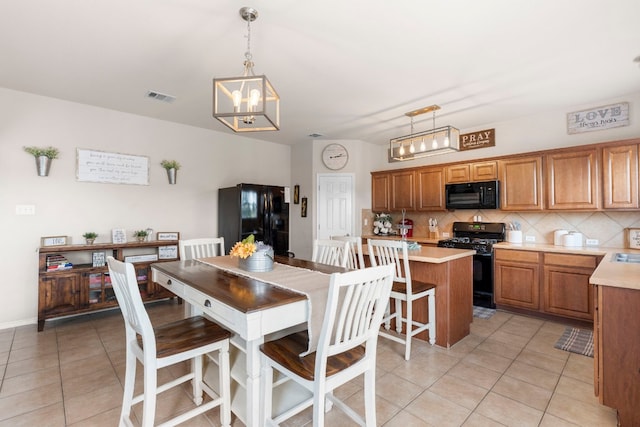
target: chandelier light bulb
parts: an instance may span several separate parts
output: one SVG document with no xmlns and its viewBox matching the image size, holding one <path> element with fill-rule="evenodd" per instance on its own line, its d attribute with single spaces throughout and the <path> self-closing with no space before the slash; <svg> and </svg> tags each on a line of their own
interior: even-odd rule
<svg viewBox="0 0 640 427">
<path fill-rule="evenodd" d="M 404 156 L 405 152 L 404 146 L 405 145 L 401 144 L 399 151 L 400 156 Z"/>
<path fill-rule="evenodd" d="M 415 147 L 413 142 L 412 140 L 409 148 L 409 152 L 413 154 L 414 152 L 415 154 Z"/>
<path fill-rule="evenodd" d="M 432 143 L 432 149 L 437 149 L 438 147 L 438 143 L 436 138 L 434 136 Z"/>
<path fill-rule="evenodd" d="M 234 112 L 238 112 L 241 104 L 242 96 L 241 92 L 238 90 L 234 90 L 232 93 L 232 97 L 234 109 Z"/>
<path fill-rule="evenodd" d="M 446 135 L 444 142 L 444 146 L 447 147 L 450 145 L 449 137 L 447 136 Z"/>
<path fill-rule="evenodd" d="M 426 145 L 424 141 L 424 138 L 422 138 L 420 146 L 420 151 L 425 151 L 426 149 Z"/>
<path fill-rule="evenodd" d="M 260 97 L 260 91 L 257 89 L 253 89 L 250 91 L 249 104 L 251 108 L 250 111 L 253 111 L 254 109 L 258 104 Z"/>
</svg>

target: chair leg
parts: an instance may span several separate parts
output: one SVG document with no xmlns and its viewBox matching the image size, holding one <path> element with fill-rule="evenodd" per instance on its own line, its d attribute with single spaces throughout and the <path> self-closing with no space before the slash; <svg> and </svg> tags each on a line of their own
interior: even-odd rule
<svg viewBox="0 0 640 427">
<path fill-rule="evenodd" d="M 375 370 L 370 369 L 365 372 L 364 377 L 364 388 L 365 410 L 365 422 L 366 426 L 376 426 L 376 407 L 375 384 Z"/>
<path fill-rule="evenodd" d="M 389 300 L 389 302 L 386 307 L 385 309 L 385 313 L 384 318 L 385 319 L 384 326 L 387 331 L 390 330 L 390 319 L 391 321 L 390 314 L 390 310 L 391 300 Z"/>
<path fill-rule="evenodd" d="M 144 391 L 143 410 L 142 427 L 151 427 L 154 425 L 157 394 L 157 366 L 154 361 L 145 360 L 143 369 L 144 371 Z"/>
<path fill-rule="evenodd" d="M 398 334 L 402 333 L 402 318 L 403 320 L 402 313 L 402 302 L 403 301 L 396 297 L 395 302 L 395 306 L 396 314 L 395 312 L 396 324 L 396 330 Z"/>
<path fill-rule="evenodd" d="M 132 403 L 134 391 L 136 371 L 137 360 L 134 354 L 127 350 L 126 355 L 125 379 L 122 406 L 120 418 L 120 426 L 128 424 L 124 421 L 130 419 Z"/>
<path fill-rule="evenodd" d="M 435 290 L 432 291 L 434 292 L 427 296 L 428 300 L 428 313 L 429 329 L 428 327 L 429 335 L 429 341 L 431 345 L 434 345 L 436 340 L 436 319 L 435 296 Z"/>
<path fill-rule="evenodd" d="M 412 333 L 413 328 L 412 305 L 412 301 L 408 299 L 406 302 L 406 311 L 407 311 L 405 323 L 406 323 L 406 331 L 405 340 L 406 338 L 405 347 L 405 360 L 410 360 L 411 351 Z"/>
<path fill-rule="evenodd" d="M 324 381 L 317 379 L 315 380 L 314 387 L 313 417 L 313 427 L 324 427 L 325 410 L 326 396 L 326 389 Z"/>
<path fill-rule="evenodd" d="M 222 403 L 220 409 L 221 424 L 223 427 L 230 426 L 231 420 L 231 412 L 230 371 L 229 350 L 229 346 L 225 344 L 219 351 L 219 389 L 222 395 Z"/>
</svg>

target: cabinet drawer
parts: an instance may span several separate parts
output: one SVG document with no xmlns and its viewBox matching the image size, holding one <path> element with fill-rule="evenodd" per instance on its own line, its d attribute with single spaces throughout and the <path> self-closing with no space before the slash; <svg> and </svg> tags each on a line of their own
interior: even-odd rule
<svg viewBox="0 0 640 427">
<path fill-rule="evenodd" d="M 554 253 L 544 253 L 544 261 L 545 265 L 554 265 L 572 267 L 580 267 L 596 269 L 597 264 L 596 256 L 584 255 L 562 254 Z"/>
<path fill-rule="evenodd" d="M 200 309 L 215 321 L 222 324 L 224 326 L 237 332 L 239 327 L 235 314 L 232 308 L 193 288 L 189 286 L 185 288 L 185 300 Z"/>
<path fill-rule="evenodd" d="M 540 253 L 533 251 L 509 250 L 501 249 L 497 249 L 495 253 L 495 261 L 514 261 L 521 262 L 538 263 L 540 258 Z"/>
<path fill-rule="evenodd" d="M 183 283 L 174 279 L 163 273 L 153 269 L 153 281 L 157 283 L 166 289 L 169 290 L 176 295 L 182 297 L 184 296 L 184 291 L 185 287 Z"/>
</svg>

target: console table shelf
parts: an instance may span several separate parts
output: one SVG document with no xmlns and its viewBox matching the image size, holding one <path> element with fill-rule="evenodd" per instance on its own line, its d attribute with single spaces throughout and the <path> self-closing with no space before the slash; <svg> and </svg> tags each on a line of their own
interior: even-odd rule
<svg viewBox="0 0 640 427">
<path fill-rule="evenodd" d="M 93 253 L 104 253 L 104 260 L 109 255 L 121 261 L 126 261 L 128 257 L 142 257 L 143 261 L 134 262 L 139 289 L 144 302 L 176 297 L 176 296 L 151 280 L 150 264 L 158 262 L 178 260 L 178 240 L 154 241 L 134 242 L 118 244 L 106 243 L 39 247 L 38 331 L 43 331 L 45 320 L 63 316 L 93 312 L 118 306 L 110 280 L 108 266 L 93 266 Z M 47 256 L 62 255 L 74 265 L 70 269 L 53 271 L 47 271 Z M 148 259 L 150 255 L 154 255 L 153 259 Z"/>
</svg>

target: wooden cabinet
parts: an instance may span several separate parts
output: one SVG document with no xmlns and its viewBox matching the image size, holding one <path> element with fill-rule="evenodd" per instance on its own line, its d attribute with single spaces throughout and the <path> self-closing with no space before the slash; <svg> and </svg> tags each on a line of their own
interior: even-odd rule
<svg viewBox="0 0 640 427">
<path fill-rule="evenodd" d="M 453 165 L 446 167 L 446 183 L 459 183 L 496 180 L 498 177 L 497 161 L 488 161 L 484 162 L 479 162 Z"/>
<path fill-rule="evenodd" d="M 441 167 L 431 167 L 429 168 L 418 169 L 415 173 L 416 188 L 415 193 L 415 206 L 417 211 L 446 211 L 444 195 L 444 169 Z"/>
<path fill-rule="evenodd" d="M 623 427 L 640 425 L 640 357 L 640 317 L 637 309 L 640 305 L 640 290 L 605 286 L 595 286 L 594 355 L 594 381 L 595 393 L 599 398 L 601 404 L 617 409 L 619 425 Z"/>
<path fill-rule="evenodd" d="M 638 169 L 639 164 L 638 153 L 638 144 L 604 147 L 602 151 L 603 197 L 603 209 L 632 209 L 639 208 Z"/>
<path fill-rule="evenodd" d="M 542 168 L 542 156 L 533 156 L 531 157 L 520 157 L 501 160 L 499 163 L 499 173 L 501 201 L 501 209 L 507 211 L 538 211 L 544 208 L 543 201 Z"/>
<path fill-rule="evenodd" d="M 139 288 L 143 301 L 148 301 L 175 296 L 150 278 L 150 265 L 154 262 L 168 261 L 178 259 L 157 259 L 161 248 L 174 247 L 177 255 L 178 241 L 153 241 L 144 242 L 117 244 L 74 245 L 50 247 L 40 247 L 39 252 L 38 328 L 39 332 L 43 330 L 45 320 L 65 315 L 85 313 L 117 306 L 117 301 L 111 283 L 107 265 L 93 267 L 92 256 L 94 252 L 110 255 L 125 262 L 129 256 L 136 257 L 147 255 L 156 259 L 137 262 L 133 258 Z M 47 271 L 47 260 L 60 255 L 73 264 L 71 269 L 57 271 Z"/>
<path fill-rule="evenodd" d="M 390 173 L 386 172 L 373 172 L 371 184 L 372 192 L 372 210 L 377 212 L 390 211 Z"/>
<path fill-rule="evenodd" d="M 391 203 L 390 210 L 395 211 L 399 211 L 403 209 L 410 210 L 415 210 L 414 193 L 415 195 L 415 176 L 413 170 L 403 170 L 390 173 L 390 178 L 391 186 L 390 195 Z"/>
<path fill-rule="evenodd" d="M 589 279 L 602 257 L 597 256 L 551 253 L 544 253 L 543 312 L 584 320 L 593 320 L 593 288 L 589 283 Z"/>
<path fill-rule="evenodd" d="M 528 251 L 496 249 L 495 254 L 495 265 L 494 296 L 496 304 L 501 305 L 505 305 L 533 310 L 539 310 L 540 306 L 540 253 L 533 251 Z"/>
<path fill-rule="evenodd" d="M 600 206 L 598 188 L 599 184 L 598 169 L 598 152 L 596 148 L 584 150 L 576 150 L 545 154 L 545 174 L 547 195 L 546 208 L 552 210 L 597 210 Z"/>
</svg>

